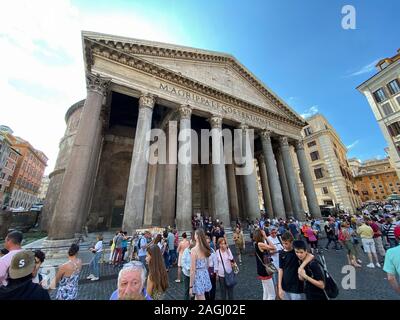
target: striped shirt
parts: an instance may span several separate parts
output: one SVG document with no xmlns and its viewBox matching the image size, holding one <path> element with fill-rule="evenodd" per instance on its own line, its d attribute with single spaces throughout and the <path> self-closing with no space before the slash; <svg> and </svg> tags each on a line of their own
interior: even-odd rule
<svg viewBox="0 0 400 320">
<path fill-rule="evenodd" d="M 392 224 L 384 224 L 382 227 L 384 232 L 387 236 L 388 238 L 395 239 L 394 231 L 396 224 L 394 223 L 390 223 Z"/>
</svg>

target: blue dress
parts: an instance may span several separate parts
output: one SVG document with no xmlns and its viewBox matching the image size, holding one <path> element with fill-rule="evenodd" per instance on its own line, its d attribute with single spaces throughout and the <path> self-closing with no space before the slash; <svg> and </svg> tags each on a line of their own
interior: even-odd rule
<svg viewBox="0 0 400 320">
<path fill-rule="evenodd" d="M 206 292 L 208 292 L 212 289 L 212 285 L 210 279 L 210 277 L 208 271 L 207 258 L 202 258 L 204 259 L 197 259 L 196 262 L 196 269 L 192 292 L 196 295 L 202 295 Z"/>
<path fill-rule="evenodd" d="M 74 266 L 74 272 L 68 277 L 63 277 L 60 281 L 59 286 L 56 297 L 57 300 L 74 300 L 77 298 L 78 294 L 78 283 L 80 274 L 80 270 L 78 267 L 78 265 L 71 261 L 70 261 Z"/>
</svg>

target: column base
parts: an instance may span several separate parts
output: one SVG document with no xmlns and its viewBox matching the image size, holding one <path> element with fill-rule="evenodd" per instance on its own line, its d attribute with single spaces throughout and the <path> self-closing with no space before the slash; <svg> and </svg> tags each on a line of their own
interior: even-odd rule
<svg viewBox="0 0 400 320">
<path fill-rule="evenodd" d="M 64 258 L 64 259 L 67 257 L 68 251 L 72 243 L 77 243 L 79 239 L 80 238 L 70 238 L 72 239 L 52 240 L 46 239 L 43 241 L 41 250 L 45 253 L 46 257 L 46 259 L 57 259 Z"/>
</svg>

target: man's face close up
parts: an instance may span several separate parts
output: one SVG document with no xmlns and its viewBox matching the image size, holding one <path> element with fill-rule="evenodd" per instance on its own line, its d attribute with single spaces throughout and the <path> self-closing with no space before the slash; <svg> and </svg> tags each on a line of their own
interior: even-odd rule
<svg viewBox="0 0 400 320">
<path fill-rule="evenodd" d="M 130 271 L 123 273 L 120 280 L 118 289 L 119 299 L 126 300 L 135 300 L 140 298 L 142 292 L 143 286 L 141 279 L 141 274 L 140 270 L 133 270 L 135 271 Z"/>
</svg>

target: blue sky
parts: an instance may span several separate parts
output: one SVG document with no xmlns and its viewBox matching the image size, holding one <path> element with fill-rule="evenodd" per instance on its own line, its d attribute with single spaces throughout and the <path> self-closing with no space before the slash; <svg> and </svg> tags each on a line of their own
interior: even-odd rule
<svg viewBox="0 0 400 320">
<path fill-rule="evenodd" d="M 74 1 L 61 0 L 57 1 L 38 1 L 33 5 L 26 1 L 21 4 L 7 4 L 8 8 L 0 14 L 0 49 L 9 52 L 11 63 L 1 66 L 6 70 L 0 78 L 0 89 L 2 84 L 7 88 L 6 96 L 17 114 L 27 114 L 26 122 L 17 121 L 12 113 L 4 114 L 5 106 L 0 106 L 0 119 L 2 123 L 10 125 L 17 134 L 28 139 L 30 135 L 36 147 L 45 151 L 51 159 L 49 163 L 49 172 L 53 168 L 60 138 L 65 128 L 63 118 L 67 107 L 85 96 L 80 29 L 172 43 L 231 53 L 300 114 L 319 112 L 324 114 L 337 131 L 345 145 L 350 146 L 348 156 L 363 159 L 386 156 L 384 150 L 386 143 L 365 97 L 356 90 L 357 86 L 374 74 L 373 63 L 382 58 L 394 55 L 400 46 L 398 40 L 400 1 L 395 0 L 335 1 L 310 0 L 250 1 Z M 356 12 L 356 30 L 344 30 L 341 26 L 343 5 L 354 5 Z M 34 120 L 40 127 L 29 125 Z M 62 72 L 62 78 L 56 78 Z"/>
</svg>

